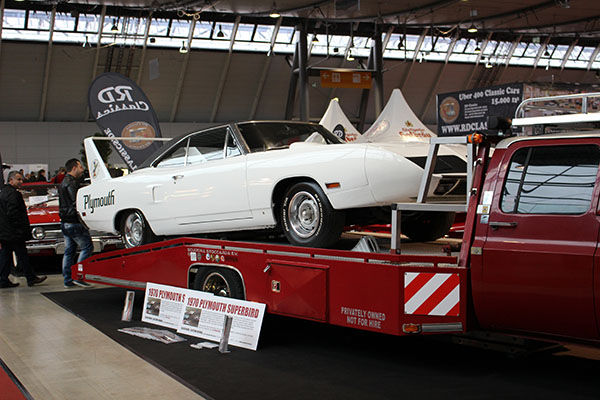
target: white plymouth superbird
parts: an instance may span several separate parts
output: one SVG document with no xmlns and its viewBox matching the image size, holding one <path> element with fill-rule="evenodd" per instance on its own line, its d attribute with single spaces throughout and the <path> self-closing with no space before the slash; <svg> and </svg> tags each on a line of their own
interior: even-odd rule
<svg viewBox="0 0 600 400">
<path fill-rule="evenodd" d="M 311 123 L 282 121 L 234 123 L 184 135 L 170 141 L 142 164 L 140 168 L 123 177 L 111 178 L 91 138 L 84 139 L 92 184 L 78 191 L 77 208 L 82 219 L 90 229 L 121 234 L 126 246 L 132 247 L 153 241 L 158 236 L 176 236 L 245 230 L 282 229 L 291 244 L 314 247 L 326 247 L 338 240 L 344 227 L 372 215 L 372 211 L 395 202 L 412 201 L 416 197 L 428 148 L 428 143 L 385 144 L 381 143 L 345 143 L 320 125 Z M 442 149 L 438 158 L 439 169 L 450 174 L 435 175 L 430 193 L 436 195 L 455 188 L 465 169 L 464 157 L 450 149 Z M 451 225 L 454 215 L 443 214 L 422 216 L 402 223 L 403 233 L 419 239 L 434 239 L 444 234 Z M 452 173 L 461 168 L 462 174 Z"/>
</svg>

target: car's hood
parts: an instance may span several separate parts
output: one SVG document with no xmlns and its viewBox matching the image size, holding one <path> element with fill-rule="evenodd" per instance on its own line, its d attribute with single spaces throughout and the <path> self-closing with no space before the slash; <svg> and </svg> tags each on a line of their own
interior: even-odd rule
<svg viewBox="0 0 600 400">
<path fill-rule="evenodd" d="M 413 157 L 420 157 L 427 156 L 431 145 L 429 143 L 421 142 L 407 142 L 399 143 L 401 142 L 392 143 L 379 142 L 375 143 L 369 143 L 369 146 L 373 146 L 382 148 L 408 158 Z M 438 155 L 454 155 L 466 161 L 466 146 L 461 145 L 455 146 L 441 145 L 438 152 Z"/>
<path fill-rule="evenodd" d="M 58 205 L 39 205 L 28 208 L 28 214 L 29 220 L 31 225 L 43 224 L 56 223 L 60 223 L 60 221 Z"/>
</svg>

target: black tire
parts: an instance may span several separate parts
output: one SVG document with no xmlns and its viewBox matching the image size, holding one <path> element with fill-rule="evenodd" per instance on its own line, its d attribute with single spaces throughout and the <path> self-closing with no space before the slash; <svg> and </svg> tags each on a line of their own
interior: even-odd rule
<svg viewBox="0 0 600 400">
<path fill-rule="evenodd" d="M 125 213 L 121 221 L 120 228 L 121 238 L 125 247 L 128 248 L 136 247 L 145 244 L 155 242 L 157 238 L 152 231 L 142 213 L 136 209 Z"/>
<path fill-rule="evenodd" d="M 455 213 L 451 212 L 422 212 L 407 220 L 401 222 L 401 229 L 402 233 L 412 240 L 417 242 L 428 241 L 433 241 L 443 236 L 448 233 L 454 221 Z"/>
<path fill-rule="evenodd" d="M 212 293 L 218 296 L 228 297 L 238 299 L 244 299 L 244 293 L 242 281 L 240 277 L 235 271 L 224 268 L 201 268 L 197 274 L 194 281 L 194 289 L 197 290 Z"/>
<path fill-rule="evenodd" d="M 335 210 L 319 186 L 312 182 L 301 182 L 293 185 L 287 190 L 283 198 L 281 209 L 281 224 L 286 237 L 291 244 L 300 246 L 326 248 L 332 245 L 338 241 L 344 226 L 345 214 L 341 211 Z"/>
</svg>

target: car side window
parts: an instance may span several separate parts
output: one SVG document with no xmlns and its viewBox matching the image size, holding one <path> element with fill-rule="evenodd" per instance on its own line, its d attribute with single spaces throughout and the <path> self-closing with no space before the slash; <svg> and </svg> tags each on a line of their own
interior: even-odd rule
<svg viewBox="0 0 600 400">
<path fill-rule="evenodd" d="M 600 161 L 600 149 L 594 145 L 572 145 L 570 146 L 541 146 L 518 149 L 512 156 L 504 185 L 501 201 L 501 210 L 506 213 L 529 214 L 584 214 L 590 207 Z"/>
<path fill-rule="evenodd" d="M 189 152 L 187 162 L 188 165 L 192 165 L 215 160 L 223 159 L 224 157 L 225 142 L 227 134 L 227 127 L 223 127 L 199 133 L 190 137 Z"/>
<path fill-rule="evenodd" d="M 156 164 L 156 167 L 160 168 L 164 167 L 183 166 L 185 165 L 186 156 L 189 139 L 186 139 L 181 141 L 178 145 L 174 147 L 166 154 L 162 158 L 158 164 Z"/>
</svg>

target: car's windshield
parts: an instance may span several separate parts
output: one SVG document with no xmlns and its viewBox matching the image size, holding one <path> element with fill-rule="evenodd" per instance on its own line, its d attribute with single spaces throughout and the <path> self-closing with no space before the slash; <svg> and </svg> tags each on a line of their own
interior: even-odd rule
<svg viewBox="0 0 600 400">
<path fill-rule="evenodd" d="M 339 144 L 344 142 L 336 136 L 320 125 L 304 123 L 268 122 L 254 122 L 250 123 L 243 123 L 237 125 L 251 152 L 258 152 L 277 149 L 286 148 L 293 143 L 306 141 L 330 144 Z"/>
</svg>

